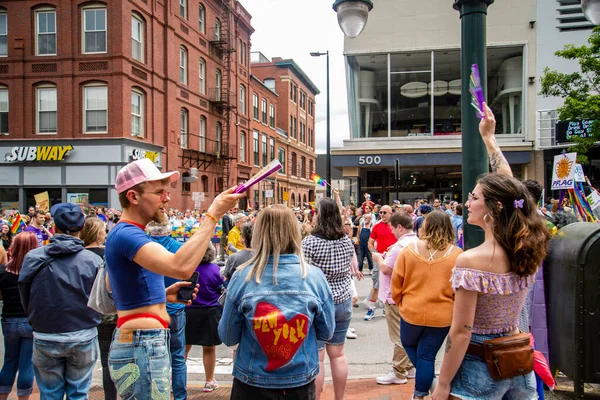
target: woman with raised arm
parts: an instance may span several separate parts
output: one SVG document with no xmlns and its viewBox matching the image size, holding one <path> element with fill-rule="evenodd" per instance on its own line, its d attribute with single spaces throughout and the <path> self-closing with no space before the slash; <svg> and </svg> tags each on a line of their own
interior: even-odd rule
<svg viewBox="0 0 600 400">
<path fill-rule="evenodd" d="M 431 397 L 436 400 L 457 399 L 496 399 L 509 398 L 522 400 L 537 399 L 535 378 L 533 372 L 527 372 L 532 365 L 528 358 L 530 348 L 523 344 L 517 328 L 519 314 L 524 302 L 530 285 L 534 282 L 536 270 L 547 253 L 549 234 L 526 187 L 512 176 L 511 169 L 495 139 L 495 120 L 492 111 L 484 104 L 485 118 L 481 120 L 479 129 L 489 155 L 492 173 L 481 176 L 465 204 L 468 211 L 468 223 L 482 228 L 485 232 L 485 241 L 479 246 L 464 252 L 458 257 L 452 274 L 451 283 L 455 293 L 453 317 L 438 385 Z M 523 356 L 522 360 L 513 356 L 518 353 Z"/>
</svg>

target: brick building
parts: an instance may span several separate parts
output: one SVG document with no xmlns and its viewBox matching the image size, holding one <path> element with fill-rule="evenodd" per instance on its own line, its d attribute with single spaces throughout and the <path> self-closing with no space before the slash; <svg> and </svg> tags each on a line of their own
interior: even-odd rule
<svg viewBox="0 0 600 400">
<path fill-rule="evenodd" d="M 248 93 L 237 93 L 250 87 L 250 37 L 252 33 L 251 18 L 240 3 L 234 0 L 138 0 L 116 1 L 60 0 L 4 0 L 0 4 L 0 202 L 2 206 L 24 209 L 34 203 L 33 194 L 48 190 L 52 202 L 71 201 L 119 207 L 114 185 L 115 174 L 126 162 L 143 157 L 150 158 L 164 170 L 180 170 L 185 177 L 171 187 L 172 207 L 193 208 L 192 192 L 205 192 L 204 200 L 198 207 L 207 208 L 215 193 L 250 175 L 251 168 L 237 170 L 238 142 L 241 134 L 248 134 L 249 120 L 238 108 L 248 105 Z"/>
<path fill-rule="evenodd" d="M 308 178 L 315 170 L 315 96 L 321 92 L 296 63 L 290 59 L 274 58 L 270 60 L 260 53 L 253 51 L 251 67 L 253 76 L 262 81 L 265 86 L 279 95 L 275 122 L 276 130 L 277 155 L 284 168 L 273 182 L 275 200 L 286 201 L 292 208 L 315 200 L 315 183 Z"/>
</svg>

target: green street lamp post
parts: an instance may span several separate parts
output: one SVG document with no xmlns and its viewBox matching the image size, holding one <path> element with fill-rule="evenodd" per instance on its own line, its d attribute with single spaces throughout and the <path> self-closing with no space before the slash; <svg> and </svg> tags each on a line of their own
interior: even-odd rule
<svg viewBox="0 0 600 400">
<path fill-rule="evenodd" d="M 488 157 L 485 146 L 478 132 L 478 120 L 475 114 L 475 110 L 470 106 L 471 98 L 469 91 L 469 78 L 472 64 L 478 64 L 485 96 L 487 92 L 486 35 L 486 24 L 487 8 L 495 0 L 455 0 L 453 7 L 460 12 L 461 24 L 461 60 L 462 94 L 461 105 L 462 111 L 462 183 L 464 200 L 468 199 L 468 192 L 474 188 L 478 176 L 489 171 Z M 368 13 L 373 7 L 371 0 L 336 0 L 332 7 L 338 14 L 338 22 L 342 30 L 348 37 L 353 38 L 359 35 L 367 24 Z M 466 223 L 468 213 L 464 213 L 464 243 L 466 249 L 474 247 L 483 242 L 484 234 L 482 230 Z M 600 0 L 583 0 L 596 3 Z"/>
</svg>

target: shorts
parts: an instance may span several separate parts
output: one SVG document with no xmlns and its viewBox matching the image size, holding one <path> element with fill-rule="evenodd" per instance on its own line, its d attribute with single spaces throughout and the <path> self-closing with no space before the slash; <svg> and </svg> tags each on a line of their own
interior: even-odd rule
<svg viewBox="0 0 600 400">
<path fill-rule="evenodd" d="M 494 380 L 489 373 L 487 365 L 483 359 L 469 354 L 466 354 L 460 367 L 451 383 L 451 390 L 450 394 L 460 399 L 469 400 L 529 400 L 538 399 L 536 388 L 536 381 L 534 372 L 524 375 L 502 380 Z M 488 335 L 472 334 L 471 342 L 481 344 L 484 340 L 488 340 L 503 336 L 502 334 Z"/>
<path fill-rule="evenodd" d="M 351 281 L 351 288 L 352 298 L 358 298 L 358 292 L 353 278 Z"/>
<path fill-rule="evenodd" d="M 373 289 L 379 289 L 379 265 L 374 260 L 373 263 L 373 270 L 371 271 L 371 275 L 373 283 Z"/>
<path fill-rule="evenodd" d="M 185 307 L 186 322 L 185 335 L 186 345 L 216 346 L 222 343 L 218 334 L 218 326 L 221 315 L 220 307 L 216 306 L 212 307 Z"/>
<path fill-rule="evenodd" d="M 328 341 L 324 341 L 318 340 L 318 349 L 320 350 L 324 349 L 325 345 L 343 345 L 346 340 L 346 334 L 352 318 L 352 300 L 351 298 L 342 303 L 334 305 L 335 319 L 335 329 L 333 337 Z"/>
</svg>

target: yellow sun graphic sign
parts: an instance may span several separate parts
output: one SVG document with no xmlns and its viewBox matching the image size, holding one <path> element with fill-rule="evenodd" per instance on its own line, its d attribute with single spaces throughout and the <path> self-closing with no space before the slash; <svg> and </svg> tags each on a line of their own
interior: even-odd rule
<svg viewBox="0 0 600 400">
<path fill-rule="evenodd" d="M 570 174 L 573 164 L 573 162 L 568 159 L 569 158 L 563 157 L 555 166 L 556 170 L 556 174 L 558 178 L 563 179 L 567 178 Z"/>
</svg>

